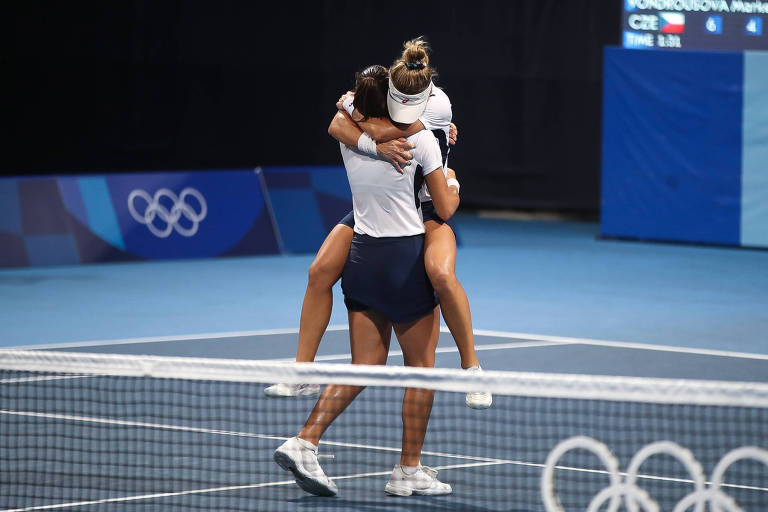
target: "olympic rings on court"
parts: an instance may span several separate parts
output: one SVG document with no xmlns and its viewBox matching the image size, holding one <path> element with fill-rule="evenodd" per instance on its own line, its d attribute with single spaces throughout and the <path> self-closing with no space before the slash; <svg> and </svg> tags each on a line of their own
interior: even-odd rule
<svg viewBox="0 0 768 512">
<path fill-rule="evenodd" d="M 674 512 L 684 512 L 693 507 L 693 512 L 703 512 L 708 501 L 711 512 L 742 512 L 736 502 L 721 489 L 724 474 L 731 465 L 740 460 L 753 459 L 768 466 L 768 450 L 752 446 L 737 448 L 724 455 L 714 469 L 708 486 L 701 466 L 690 451 L 671 441 L 662 441 L 649 444 L 638 451 L 630 462 L 623 481 L 620 473 L 618 460 L 606 445 L 592 438 L 579 436 L 564 440 L 554 447 L 547 457 L 541 481 L 541 491 L 543 501 L 547 512 L 563 512 L 563 508 L 556 495 L 554 473 L 561 456 L 574 449 L 582 449 L 592 452 L 604 464 L 609 480 L 609 485 L 594 496 L 588 507 L 588 512 L 596 512 L 608 502 L 606 512 L 617 512 L 623 498 L 627 512 L 659 512 L 659 506 L 646 491 L 638 487 L 637 482 L 639 468 L 648 458 L 660 454 L 672 456 L 680 462 L 689 473 L 693 484 L 693 491 L 684 497 L 674 508 Z"/>
<path fill-rule="evenodd" d="M 202 194 L 194 188 L 188 187 L 182 190 L 178 197 L 172 191 L 166 188 L 158 189 L 153 198 L 144 190 L 139 189 L 133 190 L 128 197 L 128 206 L 131 216 L 138 222 L 147 226 L 150 232 L 159 238 L 168 238 L 174 229 L 181 235 L 187 237 L 193 236 L 197 233 L 200 223 L 207 215 L 207 204 Z M 189 197 L 193 197 L 199 204 L 200 211 L 196 212 L 194 208 L 185 201 Z M 146 207 L 142 215 L 136 207 L 136 199 L 146 202 Z M 160 203 L 161 198 L 168 198 L 173 204 L 170 211 Z M 192 226 L 186 227 L 182 226 L 179 222 L 182 216 L 190 222 Z M 155 226 L 155 218 L 162 222 L 161 227 Z"/>
</svg>

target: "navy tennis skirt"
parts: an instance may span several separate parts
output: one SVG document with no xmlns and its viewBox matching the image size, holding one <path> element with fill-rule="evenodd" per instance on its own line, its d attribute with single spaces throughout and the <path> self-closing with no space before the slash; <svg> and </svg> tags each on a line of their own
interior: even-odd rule
<svg viewBox="0 0 768 512">
<path fill-rule="evenodd" d="M 374 310 L 395 323 L 402 323 L 414 321 L 430 313 L 439 302 L 428 278 L 424 265 L 424 235 L 377 238 L 356 233 L 353 238 L 348 258 L 342 274 L 342 288 L 345 298 L 345 304 L 350 311 Z"/>
<path fill-rule="evenodd" d="M 449 225 L 455 233 L 454 222 L 452 216 L 448 221 L 444 221 L 437 213 L 435 209 L 432 201 L 426 201 L 421 203 L 422 217 L 425 223 L 430 220 L 434 221 L 440 224 L 444 224 L 445 223 Z"/>
<path fill-rule="evenodd" d="M 341 219 L 337 224 L 342 224 L 354 229 L 355 222 L 354 219 L 354 213 L 355 212 L 351 211 Z"/>
</svg>

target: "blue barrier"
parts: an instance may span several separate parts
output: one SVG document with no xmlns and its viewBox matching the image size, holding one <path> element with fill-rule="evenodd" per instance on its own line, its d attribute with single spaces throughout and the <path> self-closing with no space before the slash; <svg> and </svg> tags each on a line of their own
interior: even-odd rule
<svg viewBox="0 0 768 512">
<path fill-rule="evenodd" d="M 277 239 L 259 176 L 252 170 L 219 170 L 210 171 L 26 178 L 0 179 L 0 249 L 0 266 L 27 266 L 99 262 L 188 258 L 279 253 Z"/>
<path fill-rule="evenodd" d="M 603 110 L 603 159 L 601 229 L 604 236 L 703 243 L 768 247 L 768 70 L 768 52 L 639 51 L 607 48 L 604 57 Z"/>
<path fill-rule="evenodd" d="M 352 197 L 344 166 L 321 167 L 317 166 L 305 166 L 303 167 L 262 167 L 264 178 L 276 224 L 279 229 L 283 251 L 290 253 L 313 253 L 317 251 L 330 230 L 336 225 L 341 218 L 352 210 Z"/>
</svg>

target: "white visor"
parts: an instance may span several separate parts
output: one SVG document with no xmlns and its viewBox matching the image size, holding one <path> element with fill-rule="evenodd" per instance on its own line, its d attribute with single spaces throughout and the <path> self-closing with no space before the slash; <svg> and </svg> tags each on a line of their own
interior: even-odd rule
<svg viewBox="0 0 768 512">
<path fill-rule="evenodd" d="M 427 102 L 432 90 L 432 81 L 425 90 L 417 94 L 411 95 L 405 94 L 397 90 L 390 77 L 387 99 L 388 112 L 392 120 L 399 123 L 410 124 L 416 121 L 422 114 L 426 108 Z"/>
</svg>

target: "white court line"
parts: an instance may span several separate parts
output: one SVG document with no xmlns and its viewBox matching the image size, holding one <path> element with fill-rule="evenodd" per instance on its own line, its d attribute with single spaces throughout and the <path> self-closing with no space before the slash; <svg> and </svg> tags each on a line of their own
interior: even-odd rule
<svg viewBox="0 0 768 512">
<path fill-rule="evenodd" d="M 194 494 L 212 493 L 246 489 L 250 489 L 282 485 L 295 484 L 294 480 L 235 486 L 233 486 L 172 492 L 141 495 L 102 499 L 98 500 L 35 506 L 28 507 L 2 510 L 0 512 L 22 512 L 38 510 L 45 510 L 78 507 L 108 503 L 135 501 L 178 496 Z"/>
<path fill-rule="evenodd" d="M 473 329 L 474 335 L 504 338 L 513 338 L 530 342 L 546 342 L 552 345 L 579 344 L 643 350 L 660 351 L 689 354 L 761 360 L 768 360 L 768 354 L 764 354 L 673 346 L 571 337 L 479 329 Z M 232 338 L 250 336 L 263 336 L 283 334 L 298 334 L 298 328 L 239 331 L 168 336 L 99 340 L 37 345 L 25 345 L 13 347 L 4 347 L 0 349 L 23 349 L 28 350 L 87 347 L 96 346 L 201 340 L 216 338 Z M 348 330 L 348 325 L 333 325 L 328 327 L 326 331 L 337 331 Z M 499 349 L 506 348 L 521 348 L 519 344 L 511 344 L 507 347 L 497 343 Z M 331 361 L 339 358 L 335 356 L 321 356 L 315 359 L 320 361 L 322 357 L 332 357 Z M 448 327 L 441 327 L 441 332 L 449 333 Z M 494 344 L 485 344 L 486 350 L 495 350 L 490 347 Z M 293 359 L 284 359 L 288 361 Z"/>
<path fill-rule="evenodd" d="M 95 417 L 71 415 L 55 413 L 44 413 L 32 411 L 20 411 L 0 409 L 0 414 L 29 417 L 111 425 L 139 427 L 153 429 L 221 435 L 239 437 L 264 439 L 286 441 L 288 437 L 254 433 L 233 431 L 174 425 Z M 400 452 L 400 448 L 329 441 L 322 440 L 322 445 L 356 448 L 380 451 Z M 469 456 L 465 455 L 423 451 L 424 454 L 440 457 L 462 459 L 485 462 L 504 462 L 503 460 L 483 457 Z"/>
<path fill-rule="evenodd" d="M 642 350 L 660 351 L 702 355 L 763 360 L 768 360 L 768 354 L 749 353 L 741 352 L 673 346 L 628 342 L 557 336 L 487 330 L 478 329 L 473 331 L 475 335 L 508 338 L 513 338 L 534 341 L 544 341 L 556 343 L 584 344 L 588 345 L 635 349 Z M 446 328 L 441 328 L 441 332 L 448 332 Z"/>
</svg>

